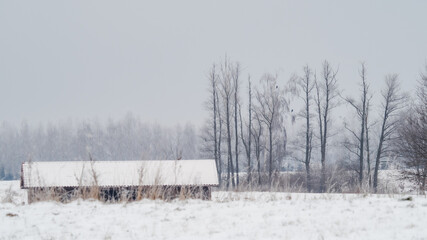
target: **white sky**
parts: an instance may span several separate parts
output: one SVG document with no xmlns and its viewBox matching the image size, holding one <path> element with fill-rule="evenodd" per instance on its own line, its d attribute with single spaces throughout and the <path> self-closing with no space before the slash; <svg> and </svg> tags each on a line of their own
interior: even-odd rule
<svg viewBox="0 0 427 240">
<path fill-rule="evenodd" d="M 412 90 L 427 60 L 427 1 L 223 1 L 30 1 L 10 1 L 0 0 L 0 121 L 19 122 L 25 119 L 30 123 L 75 119 L 86 119 L 97 118 L 103 120 L 121 118 L 129 111 L 147 121 L 171 125 L 190 121 L 199 126 L 207 116 L 203 103 L 208 96 L 206 75 L 212 63 L 221 59 L 227 54 L 231 59 L 239 61 L 244 68 L 243 79 L 249 74 L 257 81 L 264 72 L 278 73 L 283 86 L 292 73 L 300 73 L 303 65 L 308 64 L 319 70 L 322 61 L 326 59 L 339 68 L 340 86 L 348 93 L 353 92 L 358 79 L 358 69 L 360 61 L 365 61 L 373 90 L 379 91 L 384 75 L 388 73 L 399 73 L 405 90 Z"/>
</svg>

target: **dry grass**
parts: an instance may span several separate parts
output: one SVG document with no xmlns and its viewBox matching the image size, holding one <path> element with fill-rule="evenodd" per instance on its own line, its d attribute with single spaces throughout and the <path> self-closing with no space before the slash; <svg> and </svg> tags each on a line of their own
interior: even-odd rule
<svg viewBox="0 0 427 240">
<path fill-rule="evenodd" d="M 30 203 L 38 201 L 56 201 L 66 203 L 78 199 L 88 200 L 90 199 L 112 203 L 121 203 L 144 199 L 159 200 L 169 201 L 173 199 L 178 199 L 183 200 L 193 198 L 210 199 L 210 190 L 197 186 L 167 186 L 163 185 L 163 178 L 158 170 L 156 174 L 154 184 L 149 186 L 144 186 L 143 181 L 143 177 L 145 172 L 142 166 L 139 170 L 139 182 L 138 186 L 120 187 L 105 187 L 99 186 L 99 176 L 96 172 L 95 165 L 95 161 L 90 161 L 90 186 L 85 186 L 83 182 L 83 174 L 85 171 L 83 166 L 80 176 L 75 176 L 78 186 L 76 187 L 50 187 L 32 188 L 28 189 L 28 202 Z"/>
<path fill-rule="evenodd" d="M 240 174 L 240 183 L 238 187 L 234 188 L 227 188 L 225 179 L 223 180 L 222 185 L 218 190 L 223 191 L 232 191 L 245 192 L 249 191 L 278 192 L 308 193 L 305 172 L 277 172 L 273 174 L 271 186 L 268 183 L 268 174 L 261 171 L 261 176 L 258 176 L 258 172 L 253 172 L 249 181 L 246 174 Z M 346 171 L 338 166 L 327 168 L 326 189 L 324 193 L 359 193 L 363 194 L 368 193 L 374 193 L 367 180 L 361 187 L 358 182 L 358 175 L 351 171 Z M 380 178 L 378 189 L 378 193 L 383 194 L 397 194 L 402 192 L 402 187 L 393 180 Z M 310 193 L 320 193 L 320 168 L 313 168 L 311 172 L 313 181 Z M 261 184 L 259 183 L 259 179 L 261 179 Z"/>
<path fill-rule="evenodd" d="M 14 191 L 12 190 L 12 186 L 10 186 L 5 192 L 5 193 L 1 200 L 1 203 L 15 203 L 14 199 L 19 195 Z"/>
</svg>

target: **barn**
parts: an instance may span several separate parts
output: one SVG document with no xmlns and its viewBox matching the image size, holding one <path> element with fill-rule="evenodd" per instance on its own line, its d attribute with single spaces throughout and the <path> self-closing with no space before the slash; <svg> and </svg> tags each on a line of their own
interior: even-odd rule
<svg viewBox="0 0 427 240">
<path fill-rule="evenodd" d="M 170 200 L 176 198 L 198 198 L 206 200 L 211 199 L 211 187 L 218 186 L 217 169 L 214 159 L 207 160 L 140 160 L 118 161 L 73 161 L 51 162 L 26 162 L 21 165 L 21 189 L 28 189 L 28 202 L 47 200 L 57 200 L 65 202 L 78 198 L 93 198 L 107 201 L 130 200 L 137 200 L 145 198 Z"/>
</svg>

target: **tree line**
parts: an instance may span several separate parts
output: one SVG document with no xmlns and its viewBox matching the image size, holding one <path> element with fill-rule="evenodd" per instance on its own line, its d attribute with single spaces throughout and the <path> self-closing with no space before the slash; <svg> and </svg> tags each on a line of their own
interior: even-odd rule
<svg viewBox="0 0 427 240">
<path fill-rule="evenodd" d="M 81 121 L 69 121 L 61 123 L 32 126 L 25 122 L 18 127 L 4 121 L 0 126 L 0 179 L 4 180 L 19 179 L 21 164 L 26 161 L 54 161 L 87 160 L 91 157 L 95 160 L 139 160 L 152 159 L 156 160 L 167 159 L 194 159 L 199 157 L 197 128 L 189 123 L 182 126 L 168 127 L 153 123 L 147 123 L 129 113 L 120 120 L 110 120 L 105 123 L 101 123 L 97 120 Z"/>
<path fill-rule="evenodd" d="M 401 90 L 398 74 L 387 74 L 384 78 L 384 86 L 380 93 L 380 100 L 376 104 L 372 101 L 374 94 L 370 87 L 371 81 L 368 77 L 366 63 L 360 63 L 358 76 L 359 88 L 358 97 L 346 96 L 339 86 L 339 70 L 326 60 L 319 71 L 307 66 L 302 67 L 301 74 L 292 76 L 287 82 L 279 82 L 277 74 L 264 74 L 255 84 L 248 74 L 244 79 L 241 64 L 226 58 L 222 61 L 213 64 L 208 74 L 209 92 L 206 106 L 209 116 L 201 133 L 202 140 L 201 153 L 216 160 L 219 180 L 223 188 L 247 188 L 270 189 L 288 183 L 302 187 L 309 192 L 346 191 L 362 191 L 379 192 L 381 164 L 387 160 L 397 164 L 405 175 L 420 186 L 420 190 L 425 188 L 427 168 L 426 151 L 426 112 L 427 72 L 421 75 L 417 88 L 417 95 L 412 97 Z M 338 119 L 335 112 L 337 107 L 345 107 L 352 111 L 351 121 Z M 290 162 L 297 166 L 299 175 L 283 171 Z M 302 107 L 296 112 L 290 106 L 297 104 Z M 334 130 L 335 125 L 343 126 L 343 131 Z M 290 136 L 289 132 L 296 129 L 297 133 Z M 246 90 L 241 86 L 246 81 Z"/>
</svg>

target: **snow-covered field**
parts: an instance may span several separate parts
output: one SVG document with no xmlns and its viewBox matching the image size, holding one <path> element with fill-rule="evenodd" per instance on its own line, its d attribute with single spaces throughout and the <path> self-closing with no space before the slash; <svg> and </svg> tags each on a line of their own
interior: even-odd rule
<svg viewBox="0 0 427 240">
<path fill-rule="evenodd" d="M 95 201 L 77 201 L 67 204 L 52 202 L 40 202 L 29 205 L 25 203 L 26 195 L 25 190 L 20 190 L 18 180 L 9 182 L 0 182 L 0 239 L 427 239 L 427 199 L 422 196 L 411 196 L 412 200 L 402 200 L 409 195 L 365 195 L 333 194 L 241 193 L 215 192 L 212 201 L 193 200 L 168 202 L 147 200 L 130 203 L 107 204 Z"/>
</svg>

